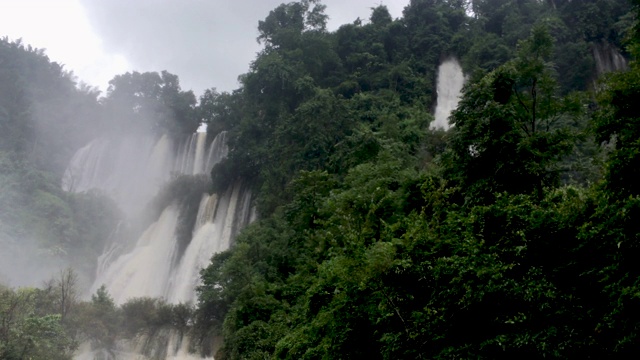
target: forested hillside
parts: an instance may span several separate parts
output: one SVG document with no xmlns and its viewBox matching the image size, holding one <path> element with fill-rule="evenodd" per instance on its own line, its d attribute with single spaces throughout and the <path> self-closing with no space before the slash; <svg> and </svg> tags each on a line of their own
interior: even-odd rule
<svg viewBox="0 0 640 360">
<path fill-rule="evenodd" d="M 98 194 L 69 194 L 62 191 L 60 181 L 67 163 L 77 148 L 100 132 L 102 123 L 97 91 L 85 86 L 77 86 L 72 74 L 56 63 L 51 63 L 42 50 L 35 49 L 21 43 L 0 39 L 0 247 L 0 281 L 14 281 L 19 285 L 33 284 L 51 276 L 50 269 L 75 258 L 74 265 L 83 271 L 96 266 L 90 258 L 103 249 L 100 240 L 106 238 L 118 219 L 117 211 L 107 199 Z"/>
<path fill-rule="evenodd" d="M 116 75 L 103 97 L 38 50 L 7 39 L 0 40 L 0 247 L 0 288 L 0 359 L 70 359 L 82 342 L 114 359 L 116 346 L 126 340 L 142 339 L 146 356 L 165 359 L 169 331 L 189 335 L 191 352 L 222 359 L 398 359 L 629 358 L 640 352 L 640 270 L 633 265 L 640 254 L 640 133 L 639 0 L 411 0 L 400 18 L 393 19 L 384 5 L 372 7 L 370 16 L 328 32 L 324 5 L 318 0 L 303 0 L 280 5 L 257 24 L 261 49 L 233 93 L 208 90 L 199 98 L 180 87 L 178 76 L 167 71 Z M 122 210 L 103 193 L 63 191 L 65 170 L 74 153 L 96 137 L 144 136 L 176 138 L 192 134 L 203 121 L 211 138 L 226 130 L 229 155 L 212 169 L 210 181 L 202 175 L 174 177 L 148 205 L 156 218 L 169 203 L 179 201 L 185 210 L 174 235 L 181 242 L 189 242 L 203 186 L 220 195 L 239 183 L 252 189 L 258 219 L 238 234 L 231 249 L 214 256 L 202 272 L 197 304 L 169 304 L 164 299 L 134 298 L 118 306 L 103 285 L 88 301 L 81 301 L 79 282 L 92 280 L 97 258 L 116 229 L 122 237 L 135 239 L 153 219 L 137 219 L 141 224 L 124 224 Z M 437 103 L 438 66 L 449 59 L 459 60 L 467 79 L 458 108 L 450 116 L 450 130 L 430 128 Z M 71 264 L 79 273 L 65 269 L 39 288 L 13 288 L 41 280 L 48 269 Z M 40 264 L 29 277 L 11 270 L 26 264 Z"/>
<path fill-rule="evenodd" d="M 64 183 L 65 170 L 75 152 L 94 138 L 101 136 L 116 137 L 124 134 L 148 134 L 177 136 L 194 133 L 200 123 L 194 93 L 181 90 L 178 77 L 165 71 L 161 73 L 129 73 L 117 76 L 111 81 L 106 96 L 100 97 L 99 91 L 81 83 L 61 65 L 50 61 L 43 51 L 21 43 L 0 39 L 0 160 L 0 243 L 4 250 L 0 255 L 0 281 L 12 280 L 21 285 L 29 285 L 53 275 L 50 269 L 64 264 L 71 265 L 87 275 L 83 280 L 90 281 L 96 265 L 95 259 L 102 251 L 106 240 L 122 218 L 120 211 L 105 195 L 95 191 L 79 194 L 64 191 L 74 187 L 73 183 Z"/>
<path fill-rule="evenodd" d="M 80 193 L 71 192 L 76 185 L 64 179 L 71 175 L 67 166 L 75 152 L 97 137 L 116 139 L 123 134 L 135 135 L 176 136 L 193 133 L 200 124 L 194 93 L 181 90 L 177 76 L 169 73 L 129 73 L 116 76 L 104 96 L 100 97 L 100 92 L 81 83 L 61 65 L 50 61 L 44 51 L 5 38 L 0 40 L 0 359 L 70 359 L 80 343 L 86 342 L 108 348 L 116 342 L 115 332 L 133 339 L 140 324 L 130 315 L 126 317 L 130 322 L 122 323 L 127 310 L 138 314 L 141 304 L 153 309 L 160 308 L 169 315 L 153 324 L 178 326 L 172 311 L 187 313 L 192 309 L 186 305 L 175 306 L 153 299 L 135 301 L 125 310 L 117 306 L 106 292 L 98 292 L 91 301 L 82 301 L 82 295 L 94 279 L 99 256 L 115 235 L 123 242 L 138 235 L 140 225 L 125 222 L 122 209 L 103 192 L 93 190 Z"/>
<path fill-rule="evenodd" d="M 401 19 L 392 19 L 384 5 L 372 9 L 370 20 L 357 20 L 332 32 L 325 31 L 322 5 L 314 1 L 291 2 L 274 9 L 258 27 L 264 48 L 241 79 L 243 87 L 230 94 L 208 93 L 212 108 L 209 131 L 230 130 L 231 155 L 213 171 L 214 188 L 221 190 L 236 176 L 252 182 L 259 192 L 257 205 L 262 218 L 243 232 L 232 249 L 216 256 L 202 275 L 198 322 L 225 339 L 215 359 L 284 359 L 543 358 L 623 358 L 638 353 L 638 272 L 633 264 L 638 252 L 638 153 L 635 61 L 627 71 L 604 77 L 603 72 L 625 69 L 618 52 L 631 59 L 636 48 L 635 13 L 627 1 L 413 1 L 406 7 Z M 448 132 L 429 130 L 435 99 L 437 65 L 450 56 L 460 59 L 469 80 Z"/>
</svg>

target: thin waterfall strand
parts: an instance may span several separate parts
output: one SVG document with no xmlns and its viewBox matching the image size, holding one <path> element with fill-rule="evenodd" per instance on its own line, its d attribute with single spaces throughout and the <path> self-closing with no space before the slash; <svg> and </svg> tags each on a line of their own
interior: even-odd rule
<svg viewBox="0 0 640 360">
<path fill-rule="evenodd" d="M 465 81 L 461 66 L 455 58 L 450 58 L 442 62 L 438 69 L 437 86 L 437 103 L 434 116 L 435 118 L 430 127 L 435 129 L 440 128 L 446 130 L 450 127 L 448 119 L 452 111 L 456 109 L 461 96 L 461 92 Z"/>
</svg>

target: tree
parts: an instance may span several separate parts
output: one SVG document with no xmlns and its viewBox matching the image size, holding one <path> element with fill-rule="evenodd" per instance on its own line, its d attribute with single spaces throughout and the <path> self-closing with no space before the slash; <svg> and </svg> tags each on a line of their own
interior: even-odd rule
<svg viewBox="0 0 640 360">
<path fill-rule="evenodd" d="M 59 312 L 61 317 L 61 321 L 65 321 L 67 316 L 68 316 L 78 300 L 77 289 L 76 289 L 78 278 L 76 274 L 72 268 L 68 267 L 60 272 L 59 278 L 56 282 L 56 286 L 59 293 L 59 303 L 60 307 Z"/>
<path fill-rule="evenodd" d="M 451 139 L 451 148 L 443 161 L 445 176 L 462 189 L 468 202 L 479 202 L 490 201 L 496 193 L 506 191 L 512 193 L 536 193 L 541 196 L 544 187 L 557 184 L 559 177 L 557 163 L 571 147 L 568 130 L 559 126 L 561 118 L 572 115 L 563 106 L 556 94 L 556 85 L 553 72 L 548 60 L 552 50 L 552 39 L 544 27 L 536 27 L 529 38 L 519 44 L 516 58 L 485 76 L 481 80 L 466 87 L 458 109 L 452 114 L 451 123 L 455 125 Z"/>
<path fill-rule="evenodd" d="M 614 149 L 610 155 L 607 163 L 606 184 L 608 191 L 620 197 L 633 196 L 640 194 L 640 129 L 640 110 L 636 100 L 640 94 L 640 67 L 637 62 L 632 63 L 630 71 L 611 75 L 603 85 L 604 89 L 600 93 L 599 103 L 603 106 L 596 121 L 596 128 L 597 140 L 601 142 L 611 141 Z"/>
<path fill-rule="evenodd" d="M 598 188 L 558 187 L 562 163 L 576 142 L 572 129 L 582 130 L 590 109 L 583 94 L 562 95 L 591 75 L 583 73 L 590 44 L 584 41 L 562 62 L 565 67 L 577 58 L 582 64 L 560 90 L 556 83 L 552 33 L 560 44 L 574 39 L 556 12 L 569 1 L 477 1 L 478 19 L 470 19 L 465 12 L 468 1 L 412 0 L 400 20 L 390 20 L 383 7 L 375 8 L 369 25 L 357 20 L 332 34 L 305 30 L 303 9 L 290 3 L 273 12 L 263 26 L 265 47 L 243 79 L 244 87 L 233 95 L 239 107 L 223 106 L 240 121 L 230 133 L 232 148 L 230 159 L 214 171 L 214 180 L 238 176 L 255 181 L 261 219 L 242 232 L 230 250 L 216 255 L 202 274 L 203 285 L 199 288 L 199 322 L 205 338 L 222 333 L 225 342 L 216 359 L 266 358 L 309 359 L 357 358 L 388 359 L 423 358 L 605 358 L 637 351 L 637 290 L 638 226 L 629 220 L 638 218 L 638 199 L 600 208 L 610 195 L 597 196 Z M 485 71 L 472 75 L 458 110 L 452 116 L 455 126 L 446 133 L 428 132 L 435 69 L 444 56 L 465 54 Z M 333 51 L 340 60 L 331 72 L 332 57 L 321 55 Z M 324 45 L 319 52 L 307 49 L 312 40 Z M 487 40 L 473 45 L 474 30 Z M 443 152 L 439 162 L 431 163 L 430 155 Z"/>
<path fill-rule="evenodd" d="M 119 315 L 114 301 L 107 291 L 106 286 L 102 285 L 91 298 L 91 303 L 84 303 L 80 309 L 79 320 L 80 329 L 84 335 L 91 343 L 93 348 L 101 348 L 110 351 L 114 348 L 118 336 L 120 321 Z"/>
<path fill-rule="evenodd" d="M 263 21 L 259 21 L 258 29 L 260 34 L 257 40 L 265 43 L 267 50 L 283 47 L 292 48 L 292 41 L 299 39 L 299 35 L 305 30 L 324 31 L 326 28 L 326 21 L 328 17 L 324 12 L 326 6 L 321 4 L 319 0 L 303 0 L 296 2 L 292 2 L 288 4 L 282 4 L 270 12 L 268 16 Z"/>
<path fill-rule="evenodd" d="M 239 96 L 226 92 L 219 93 L 215 88 L 205 90 L 204 94 L 200 97 L 197 109 L 201 121 L 207 125 L 207 132 L 215 136 L 222 131 L 227 131 L 232 129 L 239 124 L 241 117 L 240 100 Z"/>
<path fill-rule="evenodd" d="M 49 359 L 58 360 L 64 360 L 71 359 L 71 356 L 77 345 L 63 326 L 60 314 L 43 312 L 35 307 L 41 304 L 38 298 L 44 294 L 36 289 L 25 288 L 14 290 L 0 286 L 0 358 L 10 360 L 30 359 L 39 360 Z"/>
<path fill-rule="evenodd" d="M 135 72 L 115 76 L 110 82 L 104 103 L 112 121 L 116 123 L 121 130 L 151 131 L 157 134 L 168 134 L 172 135 L 189 134 L 195 132 L 200 122 L 195 112 L 196 98 L 192 91 L 182 91 L 180 86 L 178 77 L 166 71 L 160 73 L 152 72 L 139 73 Z"/>
<path fill-rule="evenodd" d="M 592 267 L 585 266 L 584 277 L 592 282 L 592 288 L 602 299 L 598 314 L 598 342 L 621 358 L 639 352 L 639 332 L 640 316 L 637 310 L 640 288 L 638 281 L 640 274 L 635 263 L 640 253 L 640 228 L 637 219 L 640 214 L 640 139 L 640 108 L 637 100 L 640 95 L 640 67 L 636 57 L 631 63 L 628 71 L 611 74 L 602 82 L 598 97 L 599 110 L 594 122 L 597 140 L 609 143 L 610 151 L 606 160 L 605 178 L 598 190 L 595 211 L 581 231 L 583 242 L 579 254 L 591 261 Z M 640 41 L 639 24 L 631 34 L 630 50 L 637 58 Z M 634 0 L 636 17 L 640 10 L 640 3 Z"/>
<path fill-rule="evenodd" d="M 382 27 L 387 26 L 391 24 L 393 20 L 389 12 L 387 7 L 383 5 L 373 8 L 370 16 L 370 20 L 373 25 L 377 27 Z"/>
</svg>

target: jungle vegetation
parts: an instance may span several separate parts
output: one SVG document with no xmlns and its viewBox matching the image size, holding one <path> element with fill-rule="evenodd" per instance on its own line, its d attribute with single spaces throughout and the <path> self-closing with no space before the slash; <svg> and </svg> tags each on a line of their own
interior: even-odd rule
<svg viewBox="0 0 640 360">
<path fill-rule="evenodd" d="M 197 351 L 223 359 L 396 359 L 627 358 L 640 352 L 640 268 L 633 265 L 640 254 L 640 106 L 638 1 L 612 0 L 411 0 L 401 18 L 393 19 L 384 5 L 373 7 L 370 16 L 328 32 L 324 5 L 319 0 L 304 0 L 278 5 L 258 25 L 261 50 L 234 92 L 219 92 L 213 87 L 199 97 L 180 88 L 178 77 L 170 73 L 129 73 L 117 76 L 104 96 L 75 82 L 73 76 L 38 50 L 6 39 L 0 42 L 0 217 L 2 246 L 19 246 L 25 238 L 37 239 L 38 247 L 62 256 L 97 256 L 120 214 L 101 194 L 73 194 L 60 191 L 59 180 L 72 153 L 93 137 L 121 129 L 177 136 L 192 132 L 204 121 L 212 134 L 228 130 L 230 154 L 211 171 L 211 192 L 223 192 L 236 180 L 248 181 L 254 190 L 259 219 L 240 233 L 231 249 L 215 256 L 203 272 L 197 305 L 167 304 L 160 299 L 136 299 L 117 307 L 103 287 L 87 302 L 67 293 L 74 273 L 67 270 L 41 288 L 0 288 L 0 358 L 67 358 L 82 339 L 107 348 L 120 339 L 170 328 L 191 332 Z M 450 57 L 459 59 L 468 78 L 459 106 L 451 115 L 449 130 L 429 129 L 436 100 L 437 66 Z M 596 54 L 619 54 L 627 60 L 622 69 L 602 65 Z M 222 347 L 212 346 L 210 338 L 222 337 Z M 166 189 L 185 189 L 188 179 Z M 151 125 L 139 119 L 157 118 Z"/>
</svg>

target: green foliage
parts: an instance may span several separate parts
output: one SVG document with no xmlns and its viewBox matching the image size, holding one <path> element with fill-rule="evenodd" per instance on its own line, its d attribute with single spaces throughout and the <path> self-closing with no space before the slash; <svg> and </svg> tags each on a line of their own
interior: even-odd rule
<svg viewBox="0 0 640 360">
<path fill-rule="evenodd" d="M 179 211 L 178 224 L 176 230 L 176 238 L 178 243 L 179 255 L 183 252 L 189 244 L 197 217 L 200 203 L 203 194 L 208 192 L 211 186 L 211 182 L 208 176 L 204 175 L 177 175 L 160 189 L 159 193 L 153 198 L 149 205 L 150 210 L 148 213 L 145 223 L 147 225 L 158 219 L 160 215 L 169 205 L 176 205 Z"/>
<path fill-rule="evenodd" d="M 87 274 L 93 273 L 95 266 L 93 259 L 102 251 L 104 243 L 121 218 L 113 203 L 98 194 L 75 195 L 63 192 L 60 188 L 60 180 L 73 153 L 103 129 L 104 120 L 101 106 L 97 99 L 99 92 L 84 85 L 77 84 L 72 73 L 65 70 L 62 65 L 49 60 L 43 51 L 25 45 L 20 41 L 11 42 L 5 37 L 0 42 L 0 236 L 3 248 L 3 262 L 29 257 L 42 264 L 61 261 L 73 264 Z"/>
<path fill-rule="evenodd" d="M 180 86 L 178 77 L 166 71 L 162 71 L 159 75 L 157 72 L 148 72 L 142 73 L 134 72 L 116 76 L 110 82 L 104 102 L 108 116 L 114 123 L 118 134 L 125 130 L 150 131 L 157 134 L 167 134 L 174 135 L 194 133 L 200 122 L 195 111 L 196 98 L 192 91 L 182 91 Z"/>
<path fill-rule="evenodd" d="M 368 24 L 359 19 L 328 33 L 323 4 L 314 0 L 279 5 L 257 26 L 263 49 L 240 80 L 243 87 L 231 93 L 205 92 L 197 107 L 194 93 L 181 91 L 177 76 L 167 73 L 127 73 L 113 79 L 106 97 L 98 104 L 95 91 L 75 89 L 68 75 L 38 51 L 5 40 L 0 46 L 0 214 L 2 238 L 44 237 L 48 250 L 82 257 L 97 251 L 119 215 L 99 194 L 70 195 L 58 190 L 59 165 L 92 131 L 69 135 L 70 121 L 57 128 L 42 120 L 61 121 L 73 110 L 97 109 L 98 129 L 151 130 L 159 135 L 192 133 L 202 120 L 212 134 L 229 131 L 230 155 L 211 172 L 214 191 L 222 192 L 238 179 L 253 188 L 261 218 L 242 232 L 231 249 L 215 256 L 201 275 L 198 309 L 148 298 L 133 299 L 117 307 L 103 286 L 88 302 L 77 302 L 68 286 L 73 278 L 66 275 L 42 289 L 0 289 L 0 358 L 66 358 L 79 340 L 88 340 L 97 348 L 113 350 L 119 341 L 153 336 L 170 330 L 193 336 L 202 352 L 220 359 L 285 359 L 626 358 L 638 353 L 638 233 L 638 148 L 638 66 L 632 62 L 628 72 L 611 75 L 597 86 L 598 96 L 583 92 L 595 82 L 594 50 L 620 47 L 634 18 L 626 1 L 511 1 L 411 0 L 400 19 L 392 19 L 384 5 L 373 8 Z M 470 77 L 459 106 L 452 116 L 454 128 L 446 132 L 428 130 L 436 92 L 436 70 L 443 58 L 459 57 Z M 168 184 L 151 205 L 158 212 L 176 202 L 180 209 L 179 241 L 183 249 L 189 240 L 201 194 L 210 187 L 207 177 L 178 177 Z M 629 54 L 637 54 L 637 24 L 630 36 Z M 43 129 L 56 130 L 54 138 L 43 137 Z M 217 355 L 215 340 L 224 338 Z"/>
<path fill-rule="evenodd" d="M 556 185 L 559 178 L 557 163 L 572 147 L 568 129 L 558 122 L 563 118 L 571 118 L 574 107 L 563 108 L 564 103 L 557 97 L 554 75 L 547 61 L 552 52 L 552 40 L 545 28 L 538 27 L 533 30 L 530 38 L 520 43 L 517 57 L 468 87 L 458 108 L 451 117 L 454 127 L 451 142 L 451 147 L 444 164 L 445 175 L 453 179 L 455 184 L 462 188 L 468 201 L 490 201 L 494 194 L 506 191 L 510 193 L 537 193 L 540 197 L 544 187 Z"/>
<path fill-rule="evenodd" d="M 585 266 L 582 270 L 587 281 L 591 282 L 597 293 L 599 304 L 596 328 L 598 336 L 597 340 L 604 348 L 627 357 L 638 351 L 638 316 L 635 308 L 638 302 L 638 279 L 640 275 L 633 264 L 633 259 L 639 255 L 639 229 L 635 220 L 639 209 L 638 197 L 639 193 L 637 167 L 640 151 L 638 140 L 639 118 L 638 106 L 634 100 L 637 96 L 638 86 L 638 64 L 635 58 L 628 71 L 611 75 L 602 83 L 598 98 L 600 108 L 595 117 L 595 128 L 597 141 L 610 141 L 611 150 L 606 160 L 605 178 L 602 184 L 597 188 L 596 207 L 588 222 L 582 226 L 579 236 L 582 241 L 578 254 L 586 259 Z M 633 38 L 633 46 L 637 46 L 640 40 L 636 31 Z"/>
<path fill-rule="evenodd" d="M 321 31 L 325 30 L 327 17 L 324 13 L 325 6 L 321 4 L 319 0 L 304 0 L 297 2 L 292 2 L 288 4 L 282 4 L 270 12 L 270 13 L 264 21 L 260 21 L 258 27 L 260 34 L 258 41 L 266 43 L 267 48 L 276 48 L 290 45 L 289 41 L 295 41 L 296 36 L 306 30 Z"/>
<path fill-rule="evenodd" d="M 0 359 L 49 359 L 62 360 L 71 359 L 77 345 L 72 323 L 69 318 L 75 313 L 76 300 L 75 296 L 76 276 L 72 270 L 67 270 L 54 282 L 50 282 L 44 289 L 23 288 L 15 290 L 0 285 Z"/>
<path fill-rule="evenodd" d="M 93 294 L 90 302 L 80 302 L 76 307 L 74 322 L 76 333 L 81 340 L 90 342 L 93 349 L 100 349 L 107 352 L 112 352 L 117 349 L 118 342 L 127 341 L 136 341 L 140 339 L 146 339 L 147 344 L 155 339 L 162 339 L 168 330 L 175 331 L 183 335 L 193 334 L 193 325 L 195 314 L 193 306 L 186 304 L 168 304 L 163 299 L 155 298 L 134 298 L 117 307 L 104 285 Z"/>
<path fill-rule="evenodd" d="M 25 45 L 20 41 L 11 42 L 6 38 L 0 38 L 0 116 L 0 151 L 14 154 L 17 159 L 30 162 L 41 170 L 51 171 L 60 175 L 75 150 L 91 137 L 96 135 L 96 131 L 100 126 L 99 105 L 97 99 L 99 92 L 94 89 L 84 86 L 77 87 L 72 73 L 65 70 L 62 65 L 49 60 L 42 49 L 36 49 Z"/>
<path fill-rule="evenodd" d="M 79 301 L 77 294 L 76 274 L 70 268 L 60 273 L 59 278 L 52 280 L 39 289 L 31 288 L 10 289 L 0 285 L 0 358 L 10 360 L 28 359 L 41 360 L 49 359 L 60 360 L 71 360 L 79 343 L 89 342 L 92 349 L 112 353 L 117 349 L 118 343 L 146 338 L 148 342 L 155 338 L 162 338 L 166 331 L 175 331 L 182 335 L 194 334 L 195 311 L 193 305 L 181 304 L 168 304 L 163 299 L 141 298 L 130 299 L 120 306 L 116 305 L 104 286 L 100 287 L 92 296 L 90 301 Z"/>
<path fill-rule="evenodd" d="M 600 92 L 600 101 L 602 108 L 595 124 L 598 141 L 612 141 L 614 149 L 610 155 L 607 166 L 606 183 L 610 193 L 623 197 L 638 194 L 640 190 L 637 180 L 639 178 L 638 166 L 640 159 L 639 127 L 640 113 L 636 100 L 640 89 L 640 69 L 634 61 L 630 71 L 612 75 L 604 85 L 603 91 Z"/>
<path fill-rule="evenodd" d="M 81 332 L 86 340 L 90 341 L 93 348 L 104 348 L 109 349 L 114 347 L 117 338 L 118 326 L 120 319 L 115 303 L 108 293 L 105 286 L 103 284 L 92 297 L 90 303 L 84 303 L 80 305 L 78 324 Z"/>
<path fill-rule="evenodd" d="M 214 183 L 237 176 L 250 178 L 258 191 L 261 219 L 240 234 L 233 249 L 215 256 L 202 274 L 197 322 L 201 333 L 225 337 L 216 359 L 267 358 L 299 359 L 512 358 L 617 358 L 637 352 L 637 272 L 631 263 L 637 255 L 635 171 L 634 72 L 614 75 L 603 85 L 596 112 L 592 94 L 582 93 L 594 80 L 593 47 L 604 41 L 616 45 L 619 33 L 603 31 L 605 24 L 618 23 L 629 8 L 621 2 L 515 1 L 473 1 L 473 19 L 465 15 L 465 1 L 411 1 L 400 20 L 392 20 L 384 7 L 373 8 L 370 24 L 354 21 L 332 34 L 312 33 L 331 40 L 331 53 L 319 62 L 338 63 L 333 72 L 320 74 L 308 66 L 305 29 L 301 4 L 284 5 L 270 14 L 269 23 L 281 18 L 276 47 L 272 41 L 257 58 L 225 116 L 234 119 L 230 157 L 214 171 Z M 438 62 L 453 53 L 462 59 L 471 77 L 453 118 L 454 127 L 446 133 L 428 130 Z M 597 9 L 607 15 L 588 29 L 571 27 L 579 20 Z M 615 138 L 610 154 L 597 144 Z"/>
<path fill-rule="evenodd" d="M 129 300 L 120 307 L 122 317 L 127 320 L 122 322 L 119 336 L 126 338 L 135 338 L 136 336 L 145 335 L 152 336 L 162 329 L 170 328 L 185 332 L 188 330 L 191 321 L 193 317 L 193 310 L 190 305 L 182 304 L 169 304 L 160 299 L 152 298 L 135 298 Z"/>
<path fill-rule="evenodd" d="M 81 194 L 65 193 L 59 186 L 59 182 L 52 173 L 39 170 L 27 162 L 17 160 L 9 154 L 0 153 L 0 185 L 2 189 L 0 196 L 0 224 L 3 238 L 22 245 L 27 249 L 31 248 L 31 257 L 36 257 L 35 251 L 39 250 L 41 259 L 62 259 L 72 263 L 86 273 L 93 273 L 95 266 L 93 259 L 103 250 L 106 241 L 116 227 L 122 216 L 114 203 L 104 195 L 96 192 Z M 7 255 L 11 256 L 13 250 L 6 247 Z"/>
<path fill-rule="evenodd" d="M 233 129 L 240 121 L 239 116 L 242 109 L 239 109 L 238 98 L 227 92 L 219 93 L 214 88 L 205 90 L 204 94 L 200 97 L 197 109 L 200 119 L 207 124 L 207 133 L 215 136 L 222 131 Z"/>
</svg>

